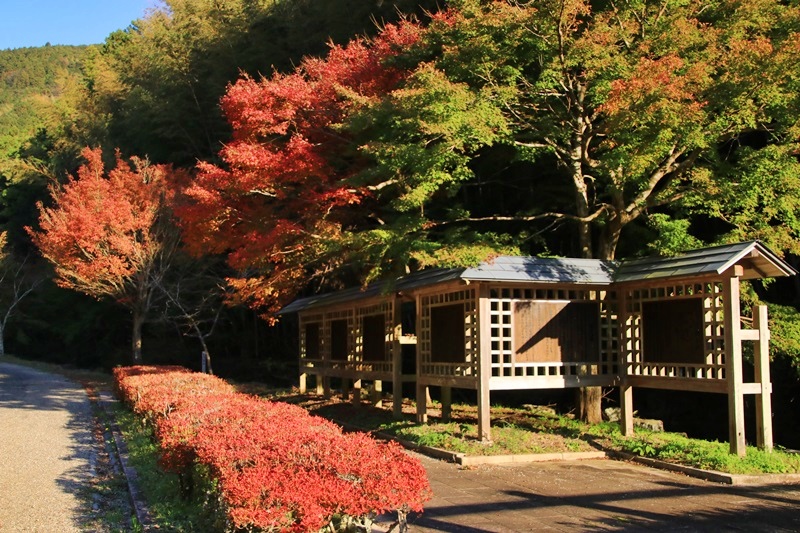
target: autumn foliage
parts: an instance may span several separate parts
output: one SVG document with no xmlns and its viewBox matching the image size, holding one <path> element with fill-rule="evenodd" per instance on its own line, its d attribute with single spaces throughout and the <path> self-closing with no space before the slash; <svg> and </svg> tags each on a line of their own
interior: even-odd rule
<svg viewBox="0 0 800 533">
<path fill-rule="evenodd" d="M 329 523 L 334 515 L 358 517 L 400 509 L 420 510 L 430 491 L 425 471 L 419 462 L 409 457 L 395 443 L 379 443 L 365 434 L 344 434 L 335 424 L 311 415 L 297 406 L 271 402 L 235 392 L 229 384 L 210 375 L 193 373 L 179 367 L 139 367 L 116 368 L 115 377 L 119 392 L 135 411 L 153 423 L 162 452 L 162 466 L 174 472 L 185 473 L 195 461 L 206 466 L 218 481 L 222 500 L 230 522 L 237 528 L 289 531 L 317 531 Z"/>
<path fill-rule="evenodd" d="M 307 58 L 292 74 L 277 73 L 268 79 L 243 78 L 229 89 L 221 104 L 227 118 L 233 128 L 233 140 L 219 153 L 225 167 L 202 162 L 198 166 L 198 176 L 186 193 L 186 200 L 178 208 L 186 241 L 197 253 L 229 253 L 229 263 L 237 270 L 257 269 L 269 276 L 230 280 L 241 299 L 256 307 L 273 306 L 280 297 L 292 296 L 308 279 L 308 268 L 316 242 L 333 238 L 342 230 L 343 218 L 338 208 L 358 204 L 370 192 L 346 182 L 360 167 L 351 140 L 336 128 L 348 111 L 396 86 L 407 73 L 401 68 L 390 65 L 388 61 L 419 40 L 420 27 L 410 23 L 387 26 L 374 41 L 356 40 L 343 47 L 334 45 L 326 59 Z"/>
<path fill-rule="evenodd" d="M 56 282 L 63 287 L 76 290 L 97 298 L 110 297 L 131 309 L 134 317 L 134 362 L 141 357 L 140 327 L 150 303 L 153 278 L 166 263 L 175 241 L 174 233 L 165 217 L 174 185 L 183 174 L 163 165 L 152 165 L 134 157 L 132 164 L 124 161 L 117 152 L 116 167 L 106 174 L 101 150 L 85 148 L 83 155 L 87 162 L 78 171 L 76 179 L 70 179 L 65 185 L 51 187 L 53 207 L 40 205 L 39 231 L 27 229 L 42 255 L 55 266 Z"/>
</svg>

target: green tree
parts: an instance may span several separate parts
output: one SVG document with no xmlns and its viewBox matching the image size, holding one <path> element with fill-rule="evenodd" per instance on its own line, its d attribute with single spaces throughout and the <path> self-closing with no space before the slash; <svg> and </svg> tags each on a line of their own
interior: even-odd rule
<svg viewBox="0 0 800 533">
<path fill-rule="evenodd" d="M 258 82 L 242 81 L 226 97 L 236 142 L 221 153 L 234 170 L 206 169 L 195 195 L 205 209 L 217 202 L 226 221 L 210 216 L 205 238 L 222 240 L 235 234 L 243 243 L 264 241 L 245 229 L 252 220 L 264 227 L 281 228 L 283 239 L 267 254 L 246 245 L 232 256 L 256 274 L 242 283 L 256 304 L 274 306 L 308 280 L 308 272 L 287 276 L 287 256 L 299 257 L 294 266 L 313 264 L 319 278 L 350 273 L 363 282 L 379 275 L 432 265 L 471 264 L 493 253 L 515 248 L 533 253 L 547 241 L 536 236 L 560 222 L 573 230 L 573 255 L 613 260 L 625 229 L 650 217 L 663 253 L 697 241 L 691 224 L 674 222 L 677 215 L 713 219 L 722 230 L 701 237 L 720 240 L 758 237 L 781 250 L 798 251 L 797 203 L 800 198 L 796 152 L 798 105 L 798 7 L 768 0 L 743 5 L 729 1 L 591 3 L 579 0 L 552 0 L 533 3 L 461 1 L 434 19 L 401 53 L 384 54 L 376 64 L 383 72 L 360 72 L 372 81 L 395 71 L 395 80 L 372 92 L 364 79 L 337 83 L 336 97 L 301 106 L 306 91 L 340 75 L 336 65 L 350 48 L 334 49 L 326 60 L 308 61 L 292 75 Z M 285 167 L 274 164 L 308 139 L 314 141 L 304 162 L 316 170 L 297 174 L 286 189 Z M 583 401 L 585 419 L 599 418 L 599 392 L 590 389 Z M 282 199 L 308 202 L 309 209 L 280 208 Z M 282 291 L 263 291 L 282 276 Z M 381 51 L 387 32 L 369 45 Z M 245 206 L 247 216 L 232 216 Z"/>
</svg>

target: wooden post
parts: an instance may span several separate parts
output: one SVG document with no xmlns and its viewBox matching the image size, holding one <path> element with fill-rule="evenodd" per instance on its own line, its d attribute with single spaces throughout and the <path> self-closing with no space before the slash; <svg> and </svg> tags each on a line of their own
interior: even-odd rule
<svg viewBox="0 0 800 533">
<path fill-rule="evenodd" d="M 362 381 L 359 377 L 358 379 L 353 379 L 352 402 L 355 407 L 359 407 L 361 404 L 361 395 Z"/>
<path fill-rule="evenodd" d="M 427 385 L 421 384 L 420 379 L 422 374 L 423 362 L 423 354 L 418 343 L 416 353 L 416 422 L 422 424 L 427 422 L 427 401 L 429 393 Z M 422 302 L 422 297 L 418 294 L 416 296 L 416 330 L 419 339 L 422 332 L 421 326 Z"/>
<path fill-rule="evenodd" d="M 427 412 L 428 385 L 420 384 L 417 380 L 416 391 L 416 419 L 417 423 L 424 424 L 428 423 Z"/>
<path fill-rule="evenodd" d="M 392 363 L 393 395 L 393 417 L 396 419 L 402 419 L 402 405 L 403 399 L 402 388 L 402 347 L 401 343 L 402 331 L 402 300 L 396 297 L 394 301 L 393 326 Z"/>
<path fill-rule="evenodd" d="M 735 264 L 732 274 L 724 280 L 723 284 L 726 372 L 728 399 L 730 453 L 742 456 L 746 454 L 744 418 L 743 383 L 741 326 L 740 321 L 740 281 L 739 277 L 743 275 L 743 267 Z"/>
<path fill-rule="evenodd" d="M 620 387 L 620 428 L 623 436 L 631 436 L 634 434 L 633 413 L 633 387 L 623 383 Z"/>
<path fill-rule="evenodd" d="M 375 407 L 380 408 L 382 407 L 382 380 L 375 380 L 373 384 L 372 392 L 371 397 L 372 402 Z"/>
<path fill-rule="evenodd" d="M 479 342 L 479 348 L 477 366 L 478 372 L 477 383 L 478 417 L 478 436 L 482 442 L 491 442 L 490 385 L 492 370 L 491 345 L 490 331 L 491 325 L 489 296 L 490 296 L 489 286 L 482 282 L 478 291 L 478 315 L 477 322 Z"/>
<path fill-rule="evenodd" d="M 306 393 L 307 381 L 307 373 L 302 370 L 301 369 L 299 376 L 299 390 L 300 394 L 304 394 Z"/>
<path fill-rule="evenodd" d="M 633 334 L 630 330 L 634 325 L 628 307 L 629 303 L 627 290 L 621 289 L 619 293 L 618 309 L 619 337 L 618 345 L 621 349 L 621 354 L 620 366 L 623 370 L 621 378 L 620 393 L 620 428 L 623 436 L 632 436 L 634 432 L 633 427 L 633 388 L 627 385 L 627 378 L 631 368 L 633 348 L 632 341 Z"/>
<path fill-rule="evenodd" d="M 341 384 L 342 400 L 347 401 L 350 397 L 350 382 L 349 378 L 341 378 Z"/>
<path fill-rule="evenodd" d="M 443 422 L 449 422 L 451 417 L 452 393 L 451 387 L 447 386 L 442 386 L 441 389 L 442 419 Z"/>
<path fill-rule="evenodd" d="M 324 379 L 318 372 L 315 376 L 316 394 L 319 395 L 323 395 L 325 391 L 323 381 L 324 383 Z"/>
<path fill-rule="evenodd" d="M 773 447 L 771 400 L 771 382 L 769 360 L 769 339 L 770 335 L 768 325 L 767 307 L 762 304 L 753 308 L 753 328 L 759 330 L 759 339 L 756 343 L 754 353 L 755 381 L 761 385 L 761 393 L 756 395 L 756 409 L 757 443 L 759 449 L 771 452 Z"/>
</svg>

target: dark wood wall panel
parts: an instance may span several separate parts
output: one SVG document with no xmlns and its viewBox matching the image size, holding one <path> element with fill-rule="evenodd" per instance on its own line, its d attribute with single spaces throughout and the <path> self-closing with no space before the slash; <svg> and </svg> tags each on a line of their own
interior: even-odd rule
<svg viewBox="0 0 800 533">
<path fill-rule="evenodd" d="M 348 338 L 349 334 L 348 321 L 345 319 L 331 321 L 330 325 L 331 347 L 331 359 L 335 360 L 344 361 L 348 360 L 349 346 Z"/>
<path fill-rule="evenodd" d="M 385 316 L 381 314 L 379 315 L 371 315 L 362 317 L 362 355 L 364 361 L 382 361 L 386 360 L 385 321 Z"/>
<path fill-rule="evenodd" d="M 466 354 L 465 345 L 465 311 L 463 303 L 430 307 L 431 321 L 431 362 L 449 362 L 456 363 L 465 361 Z"/>
<path fill-rule="evenodd" d="M 642 302 L 642 357 L 644 362 L 653 363 L 672 363 L 705 364 L 703 321 L 703 302 L 701 298 Z"/>
<path fill-rule="evenodd" d="M 599 343 L 600 313 L 599 304 L 595 302 L 542 302 L 538 301 L 528 302 L 514 302 L 514 334 L 515 358 L 517 362 L 541 363 L 591 361 L 599 358 Z"/>
<path fill-rule="evenodd" d="M 307 323 L 305 326 L 305 357 L 311 359 L 319 359 L 321 354 L 321 338 L 320 331 L 322 326 L 318 323 Z"/>
</svg>

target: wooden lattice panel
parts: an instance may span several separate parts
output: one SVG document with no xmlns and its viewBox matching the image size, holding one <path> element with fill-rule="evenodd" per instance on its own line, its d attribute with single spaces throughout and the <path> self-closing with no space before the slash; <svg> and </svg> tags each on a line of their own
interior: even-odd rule
<svg viewBox="0 0 800 533">
<path fill-rule="evenodd" d="M 489 303 L 492 375 L 498 377 L 539 377 L 548 376 L 559 377 L 585 374 L 617 374 L 619 352 L 614 293 L 605 291 L 568 288 L 529 288 L 499 287 L 491 290 Z M 575 318 L 580 319 L 573 332 L 547 333 L 551 338 L 533 346 L 528 341 L 538 333 L 534 329 L 542 327 L 548 316 L 556 316 L 561 311 L 573 316 L 563 316 L 563 323 L 551 325 L 554 330 L 562 329 Z M 566 350 L 569 354 L 565 359 L 563 347 L 558 343 L 570 345 Z M 592 307 L 590 311 L 578 311 L 583 305 Z M 582 334 L 591 340 L 585 343 L 580 340 Z"/>
<path fill-rule="evenodd" d="M 627 317 L 621 333 L 621 340 L 623 347 L 623 357 L 628 364 L 628 374 L 645 376 L 707 379 L 724 379 L 725 354 L 722 283 L 713 282 L 673 284 L 628 290 L 627 295 Z M 699 301 L 702 311 L 702 354 L 700 358 L 704 364 L 678 360 L 672 361 L 648 361 L 644 352 L 643 331 L 643 316 L 645 306 L 653 303 L 683 300 L 694 299 Z M 682 333 L 676 330 L 676 335 Z"/>
<path fill-rule="evenodd" d="M 320 361 L 323 356 L 323 338 L 324 333 L 323 322 L 323 315 L 318 313 L 313 314 L 301 314 L 299 318 L 299 328 L 300 332 L 299 347 L 300 359 L 310 361 Z M 317 340 L 317 346 L 311 346 L 308 344 L 314 340 L 308 337 L 308 332 L 314 327 L 316 328 Z"/>
<path fill-rule="evenodd" d="M 347 308 L 346 310 L 334 311 L 325 313 L 324 317 L 323 336 L 323 350 L 324 358 L 329 361 L 333 361 L 335 356 L 340 356 L 334 360 L 341 361 L 352 361 L 354 358 L 354 336 L 352 333 L 355 328 L 355 320 L 353 310 Z M 341 358 L 342 354 L 338 353 L 339 343 L 340 339 L 337 338 L 341 332 L 345 335 L 343 343 L 344 353 L 344 358 Z M 344 321 L 344 327 L 339 326 Z"/>
<path fill-rule="evenodd" d="M 392 357 L 392 347 L 394 339 L 394 302 L 392 298 L 386 301 L 367 306 L 360 307 L 356 310 L 355 353 L 357 361 L 376 363 L 391 361 Z M 376 353 L 367 353 L 371 351 Z"/>
<path fill-rule="evenodd" d="M 477 363 L 479 359 L 479 339 L 476 294 L 474 288 L 420 296 L 417 343 L 421 364 L 420 375 L 443 377 L 456 377 L 477 376 Z M 452 317 L 452 310 L 459 305 L 463 307 L 463 331 L 463 337 L 451 339 L 453 344 L 459 343 L 458 353 L 463 355 L 463 361 L 452 361 L 453 352 L 446 358 L 437 357 L 433 355 L 434 344 L 438 349 L 444 342 L 439 338 L 434 339 L 433 321 L 436 316 L 438 320 L 444 320 L 443 315 L 447 314 L 448 324 Z M 433 310 L 439 308 L 447 308 L 449 312 L 441 314 Z"/>
</svg>

